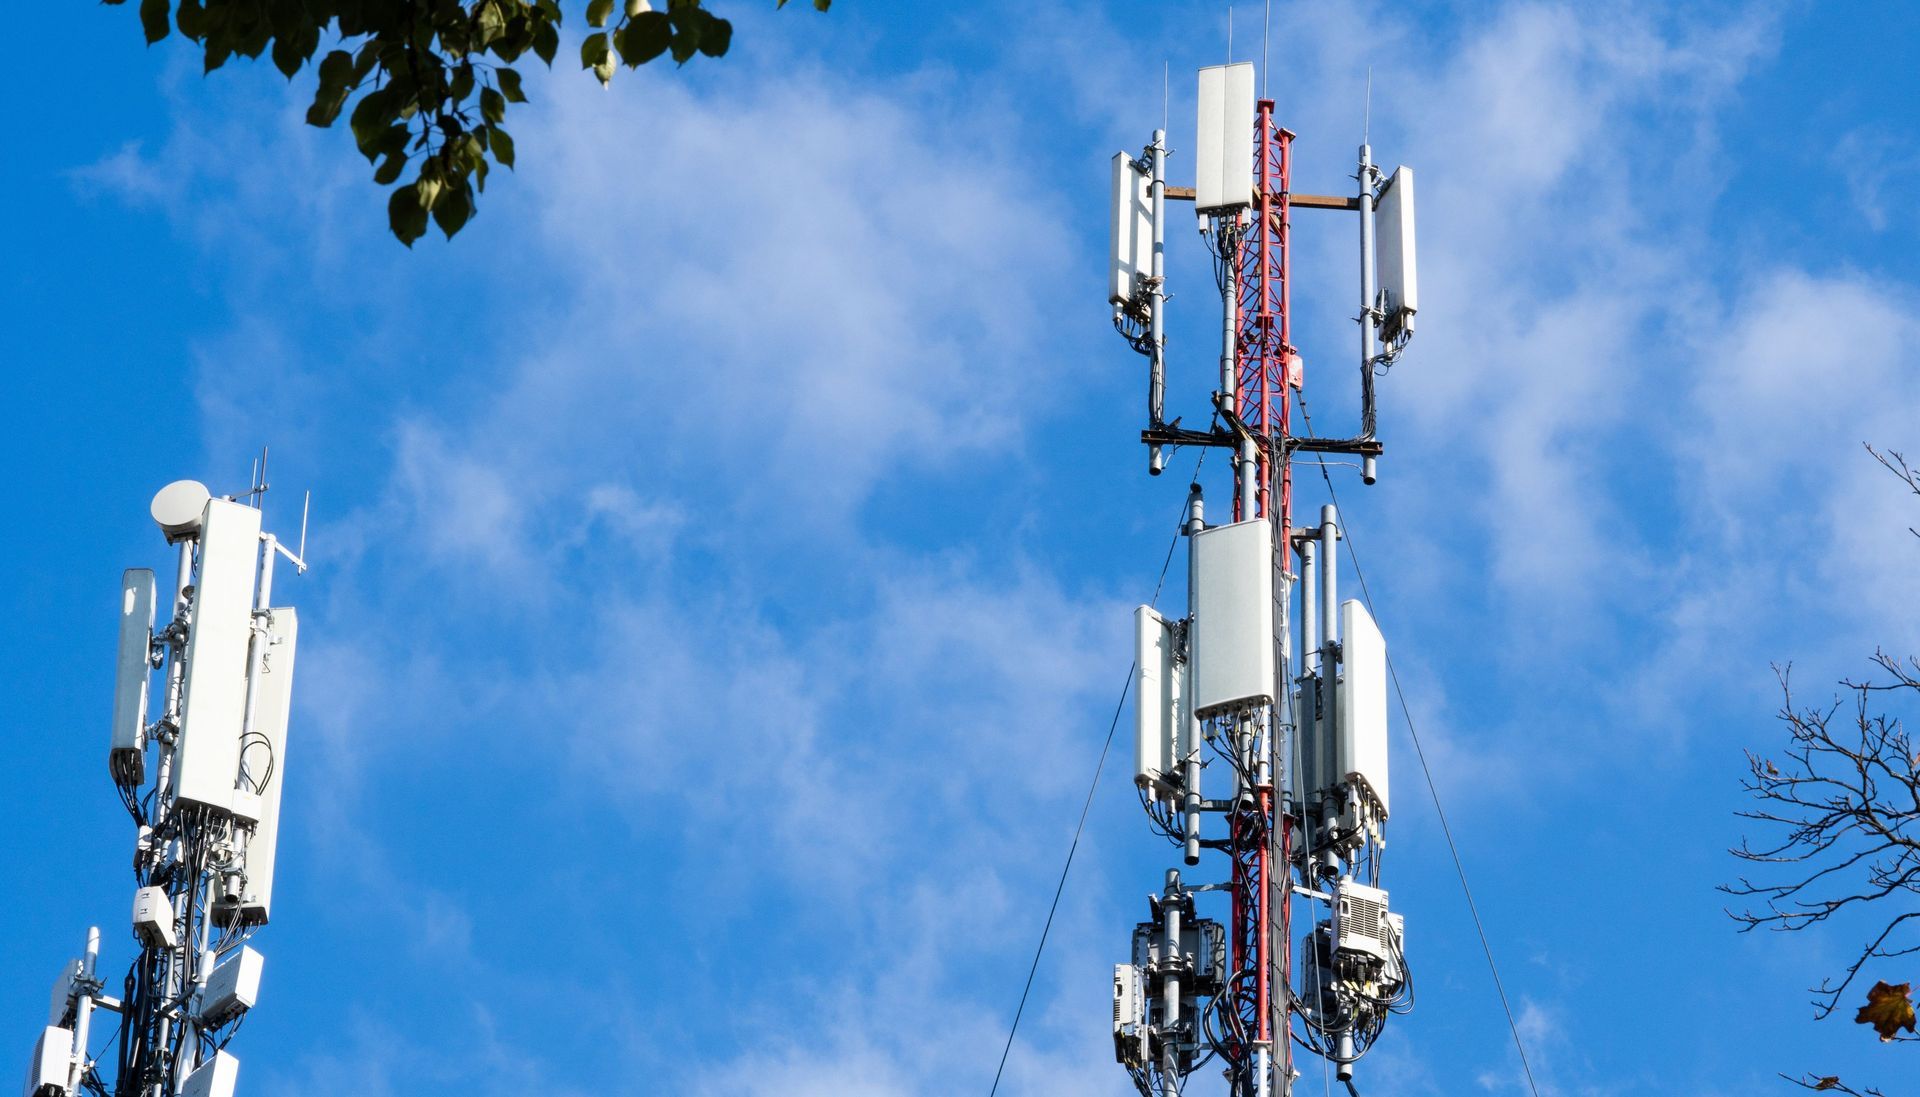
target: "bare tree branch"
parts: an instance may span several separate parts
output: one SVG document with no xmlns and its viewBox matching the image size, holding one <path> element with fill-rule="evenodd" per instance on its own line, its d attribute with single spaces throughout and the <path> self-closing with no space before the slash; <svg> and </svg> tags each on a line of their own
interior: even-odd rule
<svg viewBox="0 0 1920 1097">
<path fill-rule="evenodd" d="M 1900 695 L 1920 695 L 1920 665 L 1878 652 L 1873 660 L 1878 672 L 1869 680 L 1840 683 L 1851 696 L 1821 708 L 1798 708 L 1786 667 L 1776 667 L 1784 701 L 1778 715 L 1789 731 L 1784 751 L 1772 758 L 1750 753 L 1743 787 L 1758 804 L 1738 814 L 1773 832 L 1772 844 L 1743 843 L 1731 851 L 1739 860 L 1760 867 L 1761 879 L 1741 877 L 1720 890 L 1750 902 L 1746 908 L 1728 911 L 1744 932 L 1759 928 L 1791 932 L 1856 913 L 1878 923 L 1844 971 L 1812 988 L 1817 1017 L 1831 1016 L 1845 993 L 1874 961 L 1920 952 L 1920 947 L 1920 840 L 1920 773 L 1911 739 L 1900 720 L 1879 710 Z M 1903 895 L 1889 907 L 1881 901 Z"/>
<path fill-rule="evenodd" d="M 1885 1097 L 1881 1090 L 1870 1087 L 1864 1090 L 1857 1090 L 1845 1084 L 1836 1076 L 1816 1076 L 1810 1072 L 1798 1078 L 1780 1073 L 1781 1078 L 1805 1089 L 1849 1095 L 1853 1097 Z"/>
</svg>

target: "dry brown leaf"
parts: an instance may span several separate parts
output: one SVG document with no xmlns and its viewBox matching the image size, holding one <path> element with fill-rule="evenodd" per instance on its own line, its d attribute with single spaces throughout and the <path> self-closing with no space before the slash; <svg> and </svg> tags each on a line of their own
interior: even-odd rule
<svg viewBox="0 0 1920 1097">
<path fill-rule="evenodd" d="M 1856 1023 L 1872 1025 L 1883 1043 L 1893 1040 L 1899 1030 L 1904 1029 L 1909 1033 L 1915 1033 L 1916 1018 L 1914 1005 L 1910 998 L 1911 984 L 1891 985 L 1881 980 L 1867 993 L 1868 1003 L 1859 1009 L 1855 1019 Z"/>
</svg>

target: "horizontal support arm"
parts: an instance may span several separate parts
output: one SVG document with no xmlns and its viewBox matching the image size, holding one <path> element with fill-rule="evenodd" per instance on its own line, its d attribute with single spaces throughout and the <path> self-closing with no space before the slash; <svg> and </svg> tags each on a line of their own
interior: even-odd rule
<svg viewBox="0 0 1920 1097">
<path fill-rule="evenodd" d="M 1355 197 L 1321 195 L 1289 192 L 1287 202 L 1290 208 L 1305 209 L 1359 210 L 1359 200 Z M 1194 201 L 1197 195 L 1194 188 L 1168 186 L 1163 189 L 1167 200 Z"/>
</svg>

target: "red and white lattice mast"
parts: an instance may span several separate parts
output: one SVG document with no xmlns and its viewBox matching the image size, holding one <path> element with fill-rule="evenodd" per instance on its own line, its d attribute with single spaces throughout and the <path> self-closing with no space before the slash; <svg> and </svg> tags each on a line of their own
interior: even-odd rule
<svg viewBox="0 0 1920 1097">
<path fill-rule="evenodd" d="M 1414 312 L 1411 173 L 1402 168 L 1384 185 L 1363 144 L 1354 198 L 1293 194 L 1290 132 L 1276 124 L 1273 100 L 1254 100 L 1251 64 L 1201 70 L 1196 186 L 1188 191 L 1167 185 L 1165 134 L 1159 131 L 1141 157 L 1115 156 L 1112 298 L 1116 326 L 1150 362 L 1148 446 L 1152 473 L 1180 446 L 1220 447 L 1233 454 L 1232 522 L 1207 526 L 1201 484 L 1191 485 L 1185 528 L 1190 546 L 1188 613 L 1177 620 L 1144 605 L 1136 613 L 1139 678 L 1136 780 L 1154 827 L 1179 846 L 1190 869 L 1208 848 L 1227 855 L 1227 881 L 1195 884 L 1170 869 L 1149 921 L 1136 926 L 1132 960 L 1114 971 L 1114 1028 L 1117 1055 L 1145 1097 L 1175 1097 L 1199 1065 L 1218 1056 L 1232 1097 L 1290 1094 L 1295 1041 L 1335 1063 L 1342 1079 L 1409 998 L 1401 919 L 1389 913 L 1378 870 L 1387 808 L 1384 647 L 1364 606 L 1335 598 L 1337 516 L 1325 506 L 1319 527 L 1295 533 L 1291 460 L 1296 452 L 1355 454 L 1371 484 L 1380 445 L 1374 436 L 1373 378 L 1391 364 L 1411 335 Z M 1294 436 L 1291 407 L 1306 378 L 1291 332 L 1290 211 L 1296 206 L 1358 212 L 1362 246 L 1361 432 L 1343 440 Z M 1214 254 L 1223 307 L 1219 385 L 1208 430 L 1184 428 L 1164 416 L 1166 202 L 1191 198 Z M 1229 898 L 1226 924 L 1200 916 L 1209 892 Z M 1310 916 L 1295 965 L 1294 903 Z M 1291 595 L 1296 580 L 1307 586 L 1296 621 Z"/>
</svg>

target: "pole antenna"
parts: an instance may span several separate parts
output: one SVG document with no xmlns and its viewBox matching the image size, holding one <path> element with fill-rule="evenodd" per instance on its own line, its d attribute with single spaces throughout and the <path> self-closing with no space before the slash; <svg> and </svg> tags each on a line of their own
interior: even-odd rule
<svg viewBox="0 0 1920 1097">
<path fill-rule="evenodd" d="M 1263 22 L 1262 50 L 1261 59 L 1261 99 L 1269 98 L 1268 83 L 1268 54 L 1270 41 L 1271 19 L 1271 0 L 1265 0 Z"/>
<path fill-rule="evenodd" d="M 1369 64 L 1367 72 L 1363 111 L 1363 144 L 1370 144 L 1371 89 L 1373 80 L 1373 68 Z"/>
</svg>

